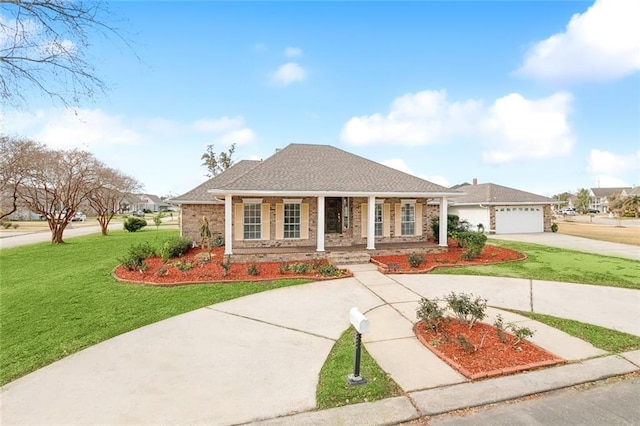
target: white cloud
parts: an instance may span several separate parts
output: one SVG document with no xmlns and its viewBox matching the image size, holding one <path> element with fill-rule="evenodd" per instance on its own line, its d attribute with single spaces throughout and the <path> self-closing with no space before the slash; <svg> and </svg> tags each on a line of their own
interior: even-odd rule
<svg viewBox="0 0 640 426">
<path fill-rule="evenodd" d="M 597 0 L 585 13 L 573 15 L 565 30 L 535 44 L 526 54 L 523 64 L 517 73 L 526 76 L 547 80 L 607 80 L 616 79 L 640 70 L 640 0 Z"/>
<path fill-rule="evenodd" d="M 462 133 L 469 130 L 469 124 L 481 108 L 482 103 L 474 100 L 457 103 L 448 103 L 446 91 L 424 91 L 406 94 L 393 101 L 389 112 L 386 116 L 379 113 L 375 113 L 367 116 L 353 117 L 346 123 L 341 132 L 340 138 L 344 142 L 356 145 L 370 145 L 394 143 L 411 146 L 424 145 L 440 141 L 447 138 L 454 133 Z"/>
<path fill-rule="evenodd" d="M 486 163 L 499 163 L 521 159 L 539 159 L 570 154 L 576 140 L 568 120 L 572 98 L 570 94 L 561 92 L 539 100 L 529 100 L 516 93 L 497 99 L 490 107 L 484 107 L 482 100 L 467 100 L 460 102 L 447 101 L 446 91 L 437 91 L 425 91 L 404 95 L 394 100 L 387 115 L 376 113 L 367 116 L 353 117 L 343 126 L 340 137 L 343 142 L 355 145 L 384 145 L 421 146 L 463 137 L 476 139 L 487 146 L 487 151 L 482 155 Z"/>
<path fill-rule="evenodd" d="M 296 82 L 300 82 L 305 80 L 307 75 L 306 71 L 298 64 L 294 62 L 290 62 L 280 66 L 275 72 L 271 74 L 270 79 L 272 83 L 278 86 L 286 86 L 292 83 Z"/>
<path fill-rule="evenodd" d="M 218 138 L 216 142 L 220 144 L 229 146 L 234 143 L 238 145 L 245 145 L 253 142 L 256 140 L 256 136 L 254 132 L 250 129 L 246 128 L 235 130 L 227 133 Z"/>
<path fill-rule="evenodd" d="M 198 131 L 203 132 L 210 133 L 214 133 L 225 132 L 236 129 L 239 127 L 244 126 L 244 117 L 238 116 L 232 118 L 224 116 L 218 119 L 207 118 L 203 118 L 198 120 L 193 123 L 193 128 Z"/>
<path fill-rule="evenodd" d="M 302 49 L 295 47 L 288 46 L 283 52 L 286 57 L 297 57 L 302 55 Z"/>
<path fill-rule="evenodd" d="M 403 172 L 440 185 L 442 186 L 449 187 L 450 185 L 447 179 L 441 176 L 428 176 L 416 173 L 406 164 L 404 160 L 397 158 L 382 161 L 382 164 L 395 169 Z"/>
<path fill-rule="evenodd" d="M 575 143 L 575 137 L 567 119 L 572 99 L 571 95 L 567 93 L 557 93 L 549 97 L 537 100 L 528 100 L 516 93 L 512 93 L 495 101 L 488 111 L 488 115 L 481 121 L 481 128 L 489 139 L 489 151 L 483 153 L 483 160 L 488 163 L 502 163 L 515 160 L 530 159 L 540 159 L 561 156 L 570 154 Z"/>
<path fill-rule="evenodd" d="M 89 149 L 96 146 L 138 144 L 141 140 L 140 133 L 128 126 L 122 116 L 112 116 L 99 109 L 79 109 L 75 110 L 63 109 L 53 109 L 48 111 L 40 110 L 34 113 L 7 113 L 7 123 L 11 123 L 7 131 L 27 136 L 44 143 L 53 148 L 60 149 L 67 149 L 74 148 Z"/>
<path fill-rule="evenodd" d="M 634 155 L 621 155 L 596 149 L 592 149 L 590 152 L 588 162 L 587 171 L 594 174 L 615 174 L 627 171 L 639 170 L 640 162 L 640 150 Z"/>
</svg>

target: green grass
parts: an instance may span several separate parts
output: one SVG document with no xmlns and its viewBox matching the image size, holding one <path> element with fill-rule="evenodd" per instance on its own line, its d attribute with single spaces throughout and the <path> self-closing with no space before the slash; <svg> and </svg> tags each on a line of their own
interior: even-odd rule
<svg viewBox="0 0 640 426">
<path fill-rule="evenodd" d="M 577 283 L 636 289 L 640 289 L 640 267 L 637 261 L 580 252 L 533 244 L 492 240 L 492 244 L 526 253 L 527 259 L 523 261 L 511 262 L 493 265 L 449 268 L 438 268 L 431 272 L 437 274 L 473 275 L 511 277 Z"/>
<path fill-rule="evenodd" d="M 0 284 L 0 384 L 4 384 L 61 358 L 104 340 L 157 321 L 212 304 L 254 293 L 302 283 L 304 280 L 282 280 L 266 283 L 210 284 L 164 288 L 119 283 L 112 276 L 113 270 L 132 244 L 147 241 L 157 246 L 168 237 L 178 235 L 177 230 L 158 230 L 153 227 L 134 233 L 116 231 L 105 237 L 98 234 L 68 239 L 67 243 L 57 246 L 44 243 L 0 250 L 1 277 Z"/>
<path fill-rule="evenodd" d="M 636 350 L 640 349 L 640 337 L 598 326 L 567 319 L 560 318 L 548 315 L 523 311 L 509 310 L 510 311 L 537 321 L 558 329 L 568 334 L 581 339 L 590 343 L 596 347 L 609 352 L 617 353 Z"/>
<path fill-rule="evenodd" d="M 368 402 L 402 395 L 402 390 L 377 364 L 362 345 L 360 375 L 367 379 L 367 384 L 355 386 L 347 384 L 346 376 L 354 372 L 354 347 L 355 331 L 349 327 L 336 342 L 324 364 L 321 370 L 316 395 L 318 409 L 325 409 L 363 402 Z"/>
</svg>

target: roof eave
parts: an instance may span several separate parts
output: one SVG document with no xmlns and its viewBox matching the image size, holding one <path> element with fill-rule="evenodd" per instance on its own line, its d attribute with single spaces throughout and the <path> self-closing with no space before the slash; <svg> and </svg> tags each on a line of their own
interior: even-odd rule
<svg viewBox="0 0 640 426">
<path fill-rule="evenodd" d="M 454 197 L 464 195 L 462 192 L 379 192 L 357 191 L 288 191 L 266 190 L 236 190 L 210 189 L 207 192 L 213 195 L 226 195 L 228 194 L 236 196 L 310 196 L 315 197 L 319 196 L 332 197 L 366 197 L 373 196 L 378 197 L 401 198 L 406 197 L 419 198 Z"/>
</svg>

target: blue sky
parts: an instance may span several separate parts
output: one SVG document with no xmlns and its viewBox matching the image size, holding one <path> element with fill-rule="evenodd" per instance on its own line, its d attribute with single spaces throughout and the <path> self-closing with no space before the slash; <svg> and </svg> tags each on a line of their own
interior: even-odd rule
<svg viewBox="0 0 640 426">
<path fill-rule="evenodd" d="M 330 144 L 446 186 L 476 179 L 549 196 L 581 188 L 640 185 L 640 31 L 637 25 L 640 2 L 633 0 L 545 2 L 498 1 L 448 2 L 112 2 L 109 7 L 129 34 L 139 59 L 120 43 L 95 39 L 91 51 L 100 75 L 112 89 L 105 95 L 71 112 L 36 94 L 29 96 L 27 105 L 18 110 L 4 105 L 0 111 L 1 132 L 31 137 L 56 148 L 86 148 L 107 164 L 141 180 L 147 192 L 162 195 L 183 193 L 207 179 L 200 158 L 209 143 L 219 152 L 237 142 L 236 159 L 263 159 L 290 143 Z"/>
</svg>

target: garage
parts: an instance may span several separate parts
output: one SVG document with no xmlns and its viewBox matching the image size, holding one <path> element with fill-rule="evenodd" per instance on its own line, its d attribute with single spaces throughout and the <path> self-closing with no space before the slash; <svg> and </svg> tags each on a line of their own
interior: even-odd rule
<svg viewBox="0 0 640 426">
<path fill-rule="evenodd" d="M 543 206 L 537 205 L 530 206 L 495 206 L 495 234 L 534 233 L 544 232 L 544 221 Z"/>
</svg>

